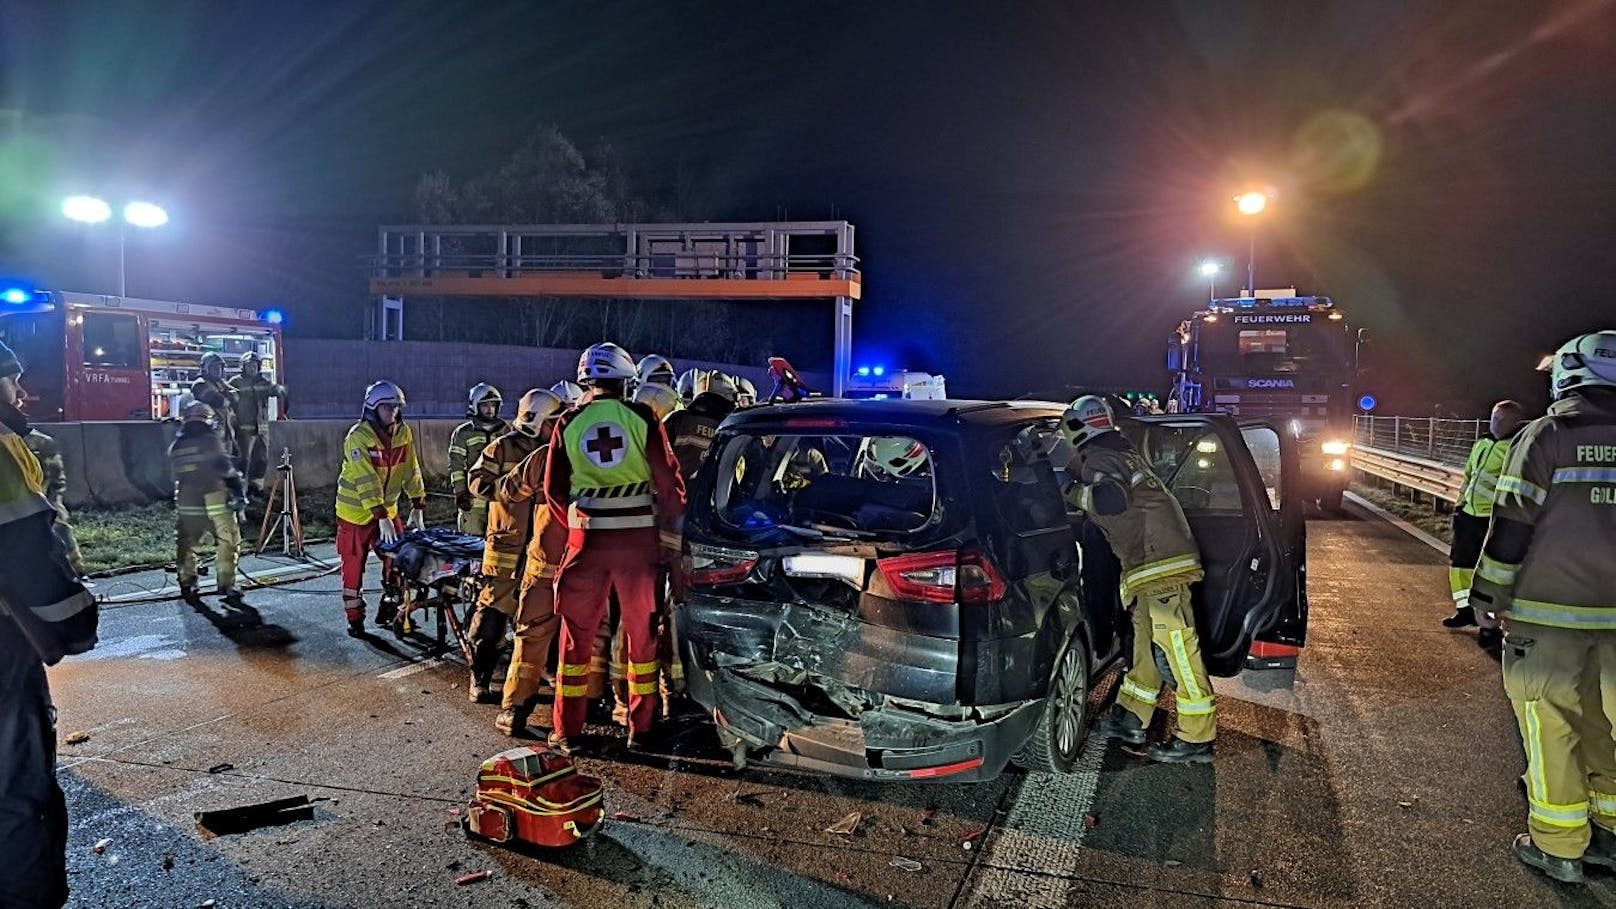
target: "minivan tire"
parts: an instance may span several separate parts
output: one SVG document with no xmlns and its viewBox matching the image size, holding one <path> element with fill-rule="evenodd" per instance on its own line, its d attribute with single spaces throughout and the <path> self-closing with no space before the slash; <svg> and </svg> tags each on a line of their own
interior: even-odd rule
<svg viewBox="0 0 1616 909">
<path fill-rule="evenodd" d="M 1087 647 L 1081 637 L 1073 635 L 1057 659 L 1037 723 L 1032 733 L 1011 760 L 1025 770 L 1047 772 L 1071 772 L 1081 752 L 1089 730 L 1090 661 Z"/>
</svg>

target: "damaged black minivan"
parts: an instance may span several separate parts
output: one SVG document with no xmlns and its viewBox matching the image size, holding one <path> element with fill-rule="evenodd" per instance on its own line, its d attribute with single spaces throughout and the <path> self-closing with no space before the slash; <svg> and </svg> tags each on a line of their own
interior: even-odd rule
<svg viewBox="0 0 1616 909">
<path fill-rule="evenodd" d="M 1008 763 L 1049 772 L 1071 770 L 1087 735 L 1092 685 L 1129 652 L 1131 627 L 1118 599 L 1118 565 L 1096 527 L 1066 507 L 1060 492 L 1069 451 L 1057 428 L 1062 406 L 1043 402 L 832 401 L 765 407 L 738 413 L 725 422 L 691 487 L 685 537 L 686 594 L 674 616 L 691 696 L 708 710 L 737 762 L 753 759 L 871 780 L 982 780 L 996 777 Z M 1209 673 L 1239 673 L 1256 638 L 1300 647 L 1306 630 L 1305 544 L 1294 442 L 1272 424 L 1195 414 L 1125 420 L 1123 427 L 1182 503 L 1203 553 L 1208 579 L 1195 587 L 1197 622 Z"/>
</svg>

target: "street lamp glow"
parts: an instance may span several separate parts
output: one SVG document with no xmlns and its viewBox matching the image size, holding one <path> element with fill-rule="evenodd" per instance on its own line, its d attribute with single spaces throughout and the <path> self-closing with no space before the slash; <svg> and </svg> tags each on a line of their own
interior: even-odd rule
<svg viewBox="0 0 1616 909">
<path fill-rule="evenodd" d="M 111 208 L 105 200 L 91 196 L 77 195 L 66 198 L 61 204 L 62 215 L 72 220 L 90 224 L 105 222 L 111 218 L 112 213 Z"/>
<path fill-rule="evenodd" d="M 156 204 L 140 201 L 135 201 L 127 204 L 124 209 L 123 214 L 124 220 L 131 225 L 144 228 L 154 228 L 162 226 L 167 223 L 169 219 L 166 211 Z"/>
<path fill-rule="evenodd" d="M 1251 191 L 1236 196 L 1234 200 L 1239 212 L 1245 215 L 1257 215 L 1265 210 L 1268 201 L 1267 194 L 1256 191 Z"/>
<path fill-rule="evenodd" d="M 1221 264 L 1211 260 L 1207 260 L 1200 263 L 1199 268 L 1199 273 L 1204 277 L 1212 277 L 1218 274 L 1221 270 Z"/>
</svg>

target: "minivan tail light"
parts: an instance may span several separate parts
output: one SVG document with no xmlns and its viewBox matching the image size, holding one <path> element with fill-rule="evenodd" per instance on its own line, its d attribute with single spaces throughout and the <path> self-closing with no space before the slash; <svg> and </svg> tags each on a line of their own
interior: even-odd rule
<svg viewBox="0 0 1616 909">
<path fill-rule="evenodd" d="M 686 575 L 690 584 L 712 585 L 738 582 L 746 578 L 757 564 L 759 554 L 755 551 L 696 544 L 689 546 L 683 560 Z"/>
<path fill-rule="evenodd" d="M 1006 591 L 1006 585 L 1001 574 L 990 558 L 974 548 L 913 554 L 878 560 L 877 569 L 898 599 L 944 604 L 986 604 L 1002 599 Z"/>
</svg>

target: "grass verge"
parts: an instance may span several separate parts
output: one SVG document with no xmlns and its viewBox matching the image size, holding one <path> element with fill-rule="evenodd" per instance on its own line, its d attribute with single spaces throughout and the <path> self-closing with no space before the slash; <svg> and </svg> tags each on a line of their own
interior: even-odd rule
<svg viewBox="0 0 1616 909">
<path fill-rule="evenodd" d="M 172 502 L 159 502 L 146 505 L 115 508 L 84 507 L 71 512 L 71 522 L 89 574 L 98 574 L 171 564 L 175 557 L 175 509 Z M 305 541 L 333 539 L 335 535 L 334 490 L 319 489 L 299 491 L 299 510 Z M 453 525 L 455 520 L 453 499 L 433 494 L 428 498 L 427 525 Z M 247 512 L 242 532 L 244 548 L 255 549 L 263 516 L 262 503 L 254 502 Z M 212 554 L 212 543 L 210 539 L 199 547 L 199 554 Z"/>
<path fill-rule="evenodd" d="M 1451 512 L 1438 512 L 1426 501 L 1413 501 L 1405 494 L 1399 494 L 1391 489 L 1355 481 L 1351 487 L 1352 491 L 1381 508 L 1399 517 L 1425 532 L 1447 543 L 1452 543 Z"/>
</svg>

